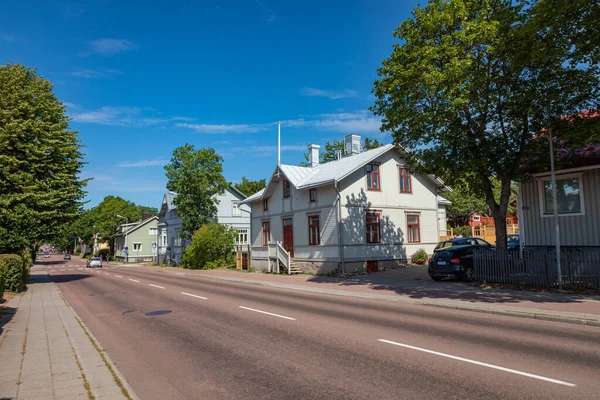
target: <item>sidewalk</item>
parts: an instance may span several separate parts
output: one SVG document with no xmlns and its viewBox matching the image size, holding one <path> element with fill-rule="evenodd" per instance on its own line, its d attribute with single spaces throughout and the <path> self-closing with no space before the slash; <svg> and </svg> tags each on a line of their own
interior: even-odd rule
<svg viewBox="0 0 600 400">
<path fill-rule="evenodd" d="M 173 267 L 145 266 L 134 266 L 114 263 L 114 265 L 133 269 L 161 271 L 181 275 L 200 276 L 206 278 L 310 292 L 390 301 L 513 316 L 527 318 L 596 326 L 600 327 L 600 296 L 592 296 L 474 287 L 461 282 L 451 281 L 434 282 L 429 277 L 425 267 L 411 267 L 365 275 L 342 278 L 300 275 L 278 275 L 220 270 L 190 270 Z"/>
<path fill-rule="evenodd" d="M 13 298 L 5 304 L 0 319 L 0 399 L 26 400 L 31 399 L 136 399 L 135 395 L 104 352 L 100 350 L 101 346 L 79 320 L 71 307 L 63 300 L 58 289 L 50 280 L 46 272 L 32 272 L 27 291 Z"/>
</svg>

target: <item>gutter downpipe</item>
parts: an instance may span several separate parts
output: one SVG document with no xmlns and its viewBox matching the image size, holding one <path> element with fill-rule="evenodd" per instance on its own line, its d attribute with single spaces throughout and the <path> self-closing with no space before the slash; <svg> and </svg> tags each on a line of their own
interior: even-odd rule
<svg viewBox="0 0 600 400">
<path fill-rule="evenodd" d="M 343 275 L 345 272 L 344 250 L 343 243 L 343 236 L 341 216 L 341 195 L 338 189 L 337 181 L 334 182 L 334 187 L 336 191 L 337 195 L 337 202 L 338 208 L 337 213 L 338 232 L 340 245 L 339 246 L 341 264 L 341 268 Z"/>
</svg>

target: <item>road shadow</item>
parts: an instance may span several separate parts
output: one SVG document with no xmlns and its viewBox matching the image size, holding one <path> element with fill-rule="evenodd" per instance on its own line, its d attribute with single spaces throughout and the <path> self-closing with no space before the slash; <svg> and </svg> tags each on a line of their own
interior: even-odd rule
<svg viewBox="0 0 600 400">
<path fill-rule="evenodd" d="M 49 275 L 51 281 L 57 283 L 63 283 L 81 280 L 84 279 L 92 277 L 90 275 L 82 274 L 58 274 L 56 275 Z"/>
<path fill-rule="evenodd" d="M 456 281 L 449 281 L 433 282 L 426 274 L 426 267 L 420 267 L 414 268 L 410 267 L 397 270 L 347 277 L 330 277 L 316 276 L 308 278 L 307 282 L 322 284 L 334 284 L 339 288 L 362 287 L 379 292 L 390 292 L 416 299 L 460 300 L 466 302 L 494 304 L 514 304 L 522 302 L 545 303 L 580 303 L 586 300 L 599 300 L 598 296 L 572 295 L 504 289 L 488 288 L 482 288 L 475 285 Z M 424 268 L 419 271 L 414 271 L 419 268 Z"/>
<path fill-rule="evenodd" d="M 61 265 L 66 264 L 66 263 L 71 260 L 47 260 L 49 261 L 41 260 L 36 260 L 34 263 L 34 265 L 44 266 L 55 265 Z"/>
</svg>

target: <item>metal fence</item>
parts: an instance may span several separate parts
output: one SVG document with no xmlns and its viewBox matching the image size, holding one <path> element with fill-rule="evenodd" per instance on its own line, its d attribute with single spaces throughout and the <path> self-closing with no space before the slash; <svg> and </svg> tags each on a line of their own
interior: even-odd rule
<svg viewBox="0 0 600 400">
<path fill-rule="evenodd" d="M 533 286 L 558 287 L 558 277 L 556 251 L 544 249 L 528 249 L 521 251 L 491 251 L 479 250 L 474 252 L 473 259 L 475 279 L 486 282 L 519 284 Z M 600 251 L 594 250 L 563 250 L 561 254 L 561 271 L 563 287 L 571 289 L 600 289 Z"/>
</svg>

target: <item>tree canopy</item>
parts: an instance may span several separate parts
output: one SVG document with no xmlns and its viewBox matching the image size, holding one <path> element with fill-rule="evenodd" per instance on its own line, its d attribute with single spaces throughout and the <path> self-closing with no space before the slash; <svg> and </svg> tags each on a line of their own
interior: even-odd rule
<svg viewBox="0 0 600 400">
<path fill-rule="evenodd" d="M 215 220 L 217 211 L 217 201 L 215 196 L 222 193 L 228 184 L 222 174 L 222 157 L 211 148 L 195 149 L 193 145 L 187 144 L 175 149 L 170 163 L 165 167 L 167 180 L 167 189 L 178 193 L 174 201 L 179 216 L 182 220 L 182 229 L 181 236 L 186 239 L 191 238 L 194 232 L 202 226 Z"/>
<path fill-rule="evenodd" d="M 343 140 L 334 139 L 332 142 L 326 142 L 324 146 L 324 151 L 319 154 L 320 162 L 321 164 L 337 160 L 339 151 L 343 156 L 345 149 L 345 144 Z M 363 150 L 369 150 L 377 148 L 383 145 L 376 139 L 365 138 L 363 142 Z M 305 161 L 301 162 L 300 166 L 309 166 L 309 152 L 305 152 L 304 157 Z"/>
<path fill-rule="evenodd" d="M 233 186 L 238 190 L 247 196 L 250 196 L 266 187 L 266 179 L 264 179 L 257 181 L 248 180 L 244 175 L 242 178 L 242 182 L 235 183 Z"/>
<path fill-rule="evenodd" d="M 527 179 L 520 168 L 529 155 L 547 152 L 546 141 L 532 140 L 546 129 L 558 127 L 565 115 L 576 115 L 599 106 L 599 13 L 596 0 L 567 1 L 555 0 L 432 0 L 424 7 L 414 8 L 411 18 L 403 22 L 393 34 L 397 39 L 391 55 L 378 70 L 379 78 L 375 83 L 373 91 L 377 99 L 371 111 L 382 117 L 382 131 L 390 131 L 395 140 L 410 151 L 410 158 L 420 160 L 418 171 L 439 175 L 452 185 L 469 175 L 469 186 L 483 194 L 495 222 L 499 250 L 506 247 L 506 228 L 504 222 L 509 205 L 512 183 Z M 491 176 L 500 181 L 500 197 L 495 198 Z M 573 129 L 562 129 L 559 134 L 565 139 Z"/>
<path fill-rule="evenodd" d="M 81 148 L 76 132 L 70 129 L 64 106 L 54 93 L 52 84 L 37 74 L 36 70 L 17 64 L 0 65 L 0 253 L 21 251 L 28 247 L 35 250 L 36 244 L 55 241 L 64 227 L 77 217 L 82 207 L 86 180 L 79 178 L 83 166 Z"/>
</svg>

